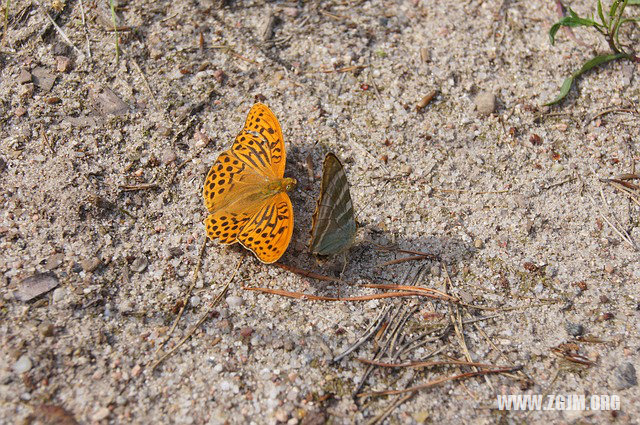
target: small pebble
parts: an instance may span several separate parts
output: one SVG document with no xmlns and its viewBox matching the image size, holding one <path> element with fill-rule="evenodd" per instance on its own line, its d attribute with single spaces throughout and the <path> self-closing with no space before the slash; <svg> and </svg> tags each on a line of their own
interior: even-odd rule
<svg viewBox="0 0 640 425">
<path fill-rule="evenodd" d="M 292 340 L 290 339 L 286 339 L 283 346 L 284 350 L 288 352 L 292 351 L 295 347 L 295 346 Z"/>
<path fill-rule="evenodd" d="M 177 159 L 176 153 L 172 150 L 165 150 L 162 154 L 161 160 L 164 165 L 168 165 L 173 162 Z"/>
<path fill-rule="evenodd" d="M 603 313 L 599 316 L 596 319 L 597 322 L 606 321 L 607 321 L 611 320 L 615 318 L 615 316 L 613 313 L 609 312 L 604 312 L 606 313 Z"/>
<path fill-rule="evenodd" d="M 614 386 L 619 390 L 627 389 L 637 385 L 637 379 L 636 372 L 635 368 L 633 364 L 629 362 L 625 362 L 617 367 L 614 373 Z"/>
<path fill-rule="evenodd" d="M 210 141 L 210 138 L 205 134 L 201 132 L 197 131 L 196 131 L 193 136 L 193 137 L 195 141 L 195 147 L 198 148 L 202 148 L 206 146 L 207 146 Z"/>
<path fill-rule="evenodd" d="M 72 63 L 71 59 L 65 56 L 56 56 L 56 70 L 61 73 L 69 71 L 71 68 L 71 63 Z"/>
<path fill-rule="evenodd" d="M 482 240 L 480 238 L 476 238 L 474 241 L 474 244 L 475 248 L 479 249 L 483 248 L 484 245 Z"/>
<path fill-rule="evenodd" d="M 530 143 L 535 146 L 539 146 L 543 143 L 542 139 L 539 135 L 534 133 L 530 135 L 529 140 Z"/>
<path fill-rule="evenodd" d="M 38 87 L 45 93 L 50 91 L 55 83 L 56 76 L 51 73 L 45 68 L 41 67 L 37 67 L 32 70 L 31 74 L 33 83 Z"/>
<path fill-rule="evenodd" d="M 481 92 L 476 96 L 474 101 L 477 109 L 478 113 L 482 115 L 488 115 L 494 112 L 496 108 L 496 100 L 495 95 L 489 92 Z"/>
<path fill-rule="evenodd" d="M 440 275 L 441 271 L 439 266 L 437 265 L 432 265 L 430 269 L 430 273 L 435 277 L 441 276 Z"/>
<path fill-rule="evenodd" d="M 610 274 L 614 272 L 614 268 L 612 264 L 608 263 L 606 265 L 605 263 L 604 270 L 605 272 Z"/>
<path fill-rule="evenodd" d="M 473 296 L 467 292 L 461 292 L 460 295 L 461 300 L 466 304 L 472 304 L 473 302 Z"/>
<path fill-rule="evenodd" d="M 235 296 L 234 297 L 233 295 L 226 298 L 226 302 L 229 306 L 230 307 L 235 308 L 240 306 L 243 304 L 243 300 L 241 297 Z"/>
<path fill-rule="evenodd" d="M 563 171 L 564 170 L 564 166 L 561 164 L 556 162 L 556 163 L 553 164 L 551 168 L 553 172 L 554 172 L 558 173 Z"/>
<path fill-rule="evenodd" d="M 68 292 L 66 288 L 57 288 L 57 289 L 53 291 L 52 298 L 54 304 L 64 301 L 68 294 Z"/>
<path fill-rule="evenodd" d="M 224 72 L 224 71 L 218 69 L 213 72 L 213 78 L 220 84 L 222 84 L 226 76 Z"/>
<path fill-rule="evenodd" d="M 284 14 L 290 17 L 294 17 L 293 18 L 297 17 L 299 12 L 297 8 L 293 7 L 285 7 L 282 9 Z"/>
<path fill-rule="evenodd" d="M 198 296 L 192 296 L 189 301 L 192 306 L 197 306 L 200 304 L 201 298 Z"/>
<path fill-rule="evenodd" d="M 32 82 L 32 78 L 31 73 L 24 69 L 22 69 L 19 74 L 17 80 L 18 84 L 25 84 L 30 83 Z"/>
<path fill-rule="evenodd" d="M 232 326 L 230 322 L 226 319 L 224 319 L 220 321 L 217 326 L 222 333 L 227 333 L 231 330 Z"/>
<path fill-rule="evenodd" d="M 572 283 L 572 287 L 573 286 L 577 287 L 580 291 L 585 291 L 588 289 L 588 285 L 583 281 L 580 281 Z"/>
<path fill-rule="evenodd" d="M 136 364 L 131 370 L 131 375 L 132 377 L 136 377 L 141 374 L 140 373 L 142 369 L 142 367 L 138 364 Z"/>
<path fill-rule="evenodd" d="M 283 409 L 278 409 L 275 414 L 275 419 L 280 422 L 286 422 L 288 418 L 288 416 L 287 412 Z"/>
<path fill-rule="evenodd" d="M 47 260 L 45 267 L 48 270 L 52 270 L 60 266 L 62 263 L 64 259 L 64 254 L 60 253 L 56 253 L 58 254 L 51 255 Z"/>
<path fill-rule="evenodd" d="M 27 112 L 27 109 L 21 106 L 18 106 L 14 111 L 14 113 L 16 117 L 20 117 L 24 116 Z"/>
<path fill-rule="evenodd" d="M 430 92 L 421 99 L 416 106 L 416 111 L 420 112 L 422 110 L 435 98 L 438 93 L 436 90 L 433 90 Z"/>
<path fill-rule="evenodd" d="M 171 247 L 166 250 L 166 254 L 167 258 L 171 259 L 172 258 L 176 258 L 182 256 L 184 252 L 181 247 Z"/>
<path fill-rule="evenodd" d="M 411 174 L 413 170 L 411 166 L 407 165 L 403 165 L 401 169 L 401 174 L 405 175 L 409 175 Z"/>
<path fill-rule="evenodd" d="M 130 269 L 134 272 L 139 273 L 140 273 L 144 271 L 147 267 L 148 265 L 148 261 L 146 257 L 147 256 L 142 255 L 138 257 L 131 263 Z"/>
<path fill-rule="evenodd" d="M 568 322 L 565 326 L 567 333 L 571 336 L 575 337 L 580 336 L 584 334 L 584 329 L 583 325 L 579 324 L 575 324 Z"/>
<path fill-rule="evenodd" d="M 93 414 L 91 418 L 93 422 L 98 422 L 108 417 L 110 413 L 109 409 L 106 407 L 102 407 L 97 410 L 96 413 Z"/>
<path fill-rule="evenodd" d="M 82 260 L 81 264 L 82 270 L 88 273 L 95 271 L 101 264 L 101 263 L 100 259 L 94 257 L 89 259 Z"/>
<path fill-rule="evenodd" d="M 553 266 L 547 266 L 544 270 L 546 276 L 550 278 L 552 278 L 556 276 L 558 272 L 557 268 Z"/>
<path fill-rule="evenodd" d="M 240 331 L 240 336 L 243 338 L 247 338 L 251 336 L 254 331 L 253 330 L 251 327 L 243 327 Z"/>
<path fill-rule="evenodd" d="M 29 371 L 32 367 L 32 362 L 30 358 L 29 358 L 27 354 L 23 354 L 13 365 L 13 371 L 17 374 L 21 374 Z"/>
<path fill-rule="evenodd" d="M 54 333 L 54 326 L 50 323 L 43 322 L 38 326 L 38 330 L 41 335 L 45 337 L 49 337 L 53 335 Z"/>
<path fill-rule="evenodd" d="M 35 89 L 35 85 L 32 83 L 28 83 L 20 86 L 20 88 L 18 91 L 19 96 L 23 99 L 31 98 L 33 96 Z"/>
</svg>

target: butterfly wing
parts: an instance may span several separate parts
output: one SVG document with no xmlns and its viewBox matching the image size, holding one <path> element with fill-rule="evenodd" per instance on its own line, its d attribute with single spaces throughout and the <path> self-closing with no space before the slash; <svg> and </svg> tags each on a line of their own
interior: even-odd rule
<svg viewBox="0 0 640 425">
<path fill-rule="evenodd" d="M 232 152 L 239 158 L 244 160 L 263 174 L 275 178 L 282 178 L 284 174 L 286 161 L 286 155 L 281 127 L 273 112 L 265 104 L 257 103 L 251 108 L 243 129 L 236 139 L 232 147 Z"/>
<path fill-rule="evenodd" d="M 247 208 L 250 203 L 256 204 L 253 209 L 257 209 L 264 199 L 256 199 L 262 190 L 270 181 L 268 177 L 263 175 L 251 166 L 251 162 L 246 162 L 229 151 L 224 151 L 217 159 L 209 171 L 202 192 L 205 204 L 210 213 L 214 213 L 223 210 L 241 211 L 242 206 Z M 254 198 L 256 202 L 251 202 Z"/>
<path fill-rule="evenodd" d="M 293 209 L 289 196 L 284 192 L 280 192 L 263 204 L 257 212 L 251 218 L 237 237 L 237 240 L 246 248 L 254 252 L 260 261 L 267 263 L 272 263 L 278 260 L 285 252 L 290 242 L 293 231 Z"/>
<path fill-rule="evenodd" d="M 309 248 L 312 253 L 318 255 L 335 255 L 349 248 L 355 239 L 356 227 L 352 202 L 347 177 L 344 169 L 338 158 L 330 152 L 325 158 L 323 166 L 323 174 L 320 193 L 312 221 L 311 239 Z"/>
<path fill-rule="evenodd" d="M 245 211 L 239 212 L 232 212 L 220 210 L 215 213 L 209 215 L 204 221 L 207 234 L 212 240 L 218 238 L 221 244 L 232 244 L 236 242 L 238 234 L 246 225 L 252 216 L 251 213 Z"/>
</svg>

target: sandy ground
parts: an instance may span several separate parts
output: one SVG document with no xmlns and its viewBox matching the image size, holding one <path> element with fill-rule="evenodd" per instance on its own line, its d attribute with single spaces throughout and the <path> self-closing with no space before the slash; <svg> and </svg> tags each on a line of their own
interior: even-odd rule
<svg viewBox="0 0 640 425">
<path fill-rule="evenodd" d="M 640 81 L 636 64 L 616 62 L 584 77 L 563 104 L 552 109 L 539 106 L 554 97 L 564 78 L 607 44 L 588 31 L 575 31 L 583 47 L 561 32 L 552 47 L 546 32 L 558 16 L 553 2 L 466 1 L 254 2 L 121 2 L 117 18 L 122 53 L 117 61 L 109 7 L 89 1 L 48 4 L 19 0 L 10 2 L 8 35 L 0 53 L 0 278 L 0 423 L 89 423 L 363 423 L 379 418 L 387 423 L 637 423 L 640 407 L 637 379 L 640 322 L 638 250 L 611 227 L 611 223 L 640 245 L 639 206 L 601 179 L 631 172 L 638 161 Z M 473 308 L 425 298 L 384 299 L 359 302 L 303 301 L 243 290 L 242 286 L 258 286 L 332 297 L 338 286 L 261 263 L 240 248 L 209 243 L 186 311 L 165 349 L 173 348 L 204 313 L 208 318 L 194 336 L 152 372 L 157 347 L 166 337 L 190 285 L 204 237 L 205 210 L 200 193 L 207 170 L 221 151 L 228 149 L 256 99 L 269 105 L 281 121 L 288 152 L 287 173 L 300 183 L 291 195 L 295 212 L 295 235 L 281 263 L 335 277 L 342 266 L 340 259 L 319 265 L 306 248 L 324 154 L 332 150 L 344 160 L 360 229 L 343 280 L 353 283 L 412 284 L 448 292 Z M 618 394 L 620 411 L 499 412 L 497 394 Z M 413 396 L 352 396 L 361 381 L 360 393 L 408 388 L 475 370 L 467 365 L 404 369 L 374 368 L 368 377 L 359 358 L 372 358 L 386 348 L 382 362 L 471 360 L 494 365 L 523 367 L 517 372 L 447 382 L 415 392 Z M 332 358 L 355 343 L 387 308 L 386 327 L 338 363 Z M 384 264 L 413 254 L 375 249 L 371 243 L 439 255 L 439 259 Z M 207 314 L 207 308 L 240 262 L 238 272 L 222 302 Z M 339 295 L 351 297 L 384 292 L 342 283 Z M 581 13 L 592 13 L 595 1 L 570 5 Z M 421 112 L 415 106 L 434 89 L 438 93 Z M 47 14 L 54 19 L 74 47 L 51 25 Z"/>
</svg>

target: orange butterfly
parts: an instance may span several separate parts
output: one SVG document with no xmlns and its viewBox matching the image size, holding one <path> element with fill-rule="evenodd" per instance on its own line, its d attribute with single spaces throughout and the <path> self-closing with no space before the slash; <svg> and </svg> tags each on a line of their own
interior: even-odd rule
<svg viewBox="0 0 640 425">
<path fill-rule="evenodd" d="M 265 263 L 273 263 L 283 255 L 289 244 L 293 231 L 293 211 L 290 199 L 286 192 L 295 187 L 297 181 L 292 178 L 284 178 L 286 155 L 282 133 L 278 120 L 270 109 L 264 104 L 257 103 L 250 110 L 243 129 L 236 138 L 230 150 L 221 153 L 211 168 L 206 178 L 203 191 L 204 202 L 210 214 L 204 221 L 208 237 L 212 239 L 218 238 L 221 244 L 232 244 L 238 242 L 255 254 L 259 260 Z"/>
</svg>

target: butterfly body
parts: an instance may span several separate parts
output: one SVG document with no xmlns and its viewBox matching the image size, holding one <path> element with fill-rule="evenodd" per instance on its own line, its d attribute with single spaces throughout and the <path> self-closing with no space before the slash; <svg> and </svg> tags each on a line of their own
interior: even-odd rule
<svg viewBox="0 0 640 425">
<path fill-rule="evenodd" d="M 243 130 L 239 133 L 230 149 L 221 153 L 207 175 L 203 190 L 203 196 L 209 215 L 205 220 L 205 225 L 208 236 L 212 239 L 218 239 L 221 244 L 231 244 L 239 242 L 246 248 L 254 252 L 260 261 L 270 263 L 278 260 L 284 253 L 290 241 L 293 230 L 293 210 L 287 192 L 294 188 L 296 183 L 295 179 L 284 177 L 286 157 L 281 129 L 275 116 L 266 105 L 258 103 L 251 108 Z"/>
<path fill-rule="evenodd" d="M 356 234 L 356 226 L 347 177 L 343 167 L 336 155 L 328 153 L 325 158 L 323 165 L 323 173 L 320 193 L 312 220 L 311 240 L 309 248 L 313 254 L 322 256 L 335 255 L 345 251 L 353 244 Z"/>
</svg>

